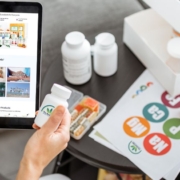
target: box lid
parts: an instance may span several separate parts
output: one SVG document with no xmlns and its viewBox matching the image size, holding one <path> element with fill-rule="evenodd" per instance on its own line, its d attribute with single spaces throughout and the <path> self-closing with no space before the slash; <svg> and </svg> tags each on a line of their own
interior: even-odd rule
<svg viewBox="0 0 180 180">
<path fill-rule="evenodd" d="M 159 13 L 174 29 L 175 30 L 180 33 L 180 25 L 179 21 L 180 13 L 180 0 L 142 0 L 146 3 L 153 9 Z"/>
</svg>

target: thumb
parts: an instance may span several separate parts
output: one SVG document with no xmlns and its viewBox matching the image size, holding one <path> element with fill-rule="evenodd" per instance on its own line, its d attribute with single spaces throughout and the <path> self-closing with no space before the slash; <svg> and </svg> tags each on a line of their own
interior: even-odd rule
<svg viewBox="0 0 180 180">
<path fill-rule="evenodd" d="M 58 106 L 53 112 L 47 122 L 43 125 L 41 129 L 46 133 L 50 133 L 55 132 L 58 128 L 60 124 L 63 119 L 63 117 L 65 113 L 65 108 L 62 106 Z"/>
</svg>

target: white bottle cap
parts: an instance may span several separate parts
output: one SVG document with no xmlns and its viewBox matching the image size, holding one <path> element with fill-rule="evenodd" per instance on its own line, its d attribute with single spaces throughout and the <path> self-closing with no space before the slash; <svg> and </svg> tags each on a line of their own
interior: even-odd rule
<svg viewBox="0 0 180 180">
<path fill-rule="evenodd" d="M 100 34 L 95 37 L 96 43 L 102 47 L 107 48 L 111 47 L 115 42 L 115 38 L 114 35 L 113 35 L 109 33 L 102 33 Z"/>
<path fill-rule="evenodd" d="M 177 37 L 172 39 L 168 42 L 167 49 L 168 52 L 172 57 L 180 59 L 180 37 Z"/>
<path fill-rule="evenodd" d="M 72 47 L 78 47 L 79 46 L 84 42 L 85 38 L 84 34 L 80 33 L 82 32 L 77 32 L 76 31 L 72 32 L 66 35 L 65 39 L 68 45 Z"/>
<path fill-rule="evenodd" d="M 71 95 L 71 91 L 68 89 L 60 85 L 56 84 L 54 84 L 51 89 L 51 92 L 57 95 L 58 96 L 59 96 L 65 99 L 69 99 Z"/>
</svg>

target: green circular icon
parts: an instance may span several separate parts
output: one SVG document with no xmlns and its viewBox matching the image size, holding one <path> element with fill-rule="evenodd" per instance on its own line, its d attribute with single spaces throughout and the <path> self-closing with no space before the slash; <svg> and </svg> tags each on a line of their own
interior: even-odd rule
<svg viewBox="0 0 180 180">
<path fill-rule="evenodd" d="M 178 118 L 173 118 L 168 120 L 164 123 L 163 128 L 163 130 L 165 134 L 169 137 L 173 139 L 180 139 L 180 119 Z"/>
<path fill-rule="evenodd" d="M 157 103 L 153 102 L 155 103 L 150 103 L 146 105 L 143 109 L 143 114 L 144 116 L 148 121 L 157 123 L 165 121 L 168 118 L 169 112 L 167 108 L 167 107 L 160 103 Z"/>
</svg>

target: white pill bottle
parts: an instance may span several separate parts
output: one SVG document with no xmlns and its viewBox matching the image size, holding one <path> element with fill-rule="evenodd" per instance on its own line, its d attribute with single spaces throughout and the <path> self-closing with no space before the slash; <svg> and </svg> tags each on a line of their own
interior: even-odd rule
<svg viewBox="0 0 180 180">
<path fill-rule="evenodd" d="M 35 120 L 35 124 L 40 127 L 41 127 L 46 123 L 54 109 L 59 105 L 61 105 L 65 107 L 66 109 L 68 106 L 67 98 L 68 99 L 70 98 L 71 92 L 70 90 L 60 85 L 56 84 L 54 84 L 51 89 L 51 94 L 46 95 L 40 108 L 37 116 Z"/>
<path fill-rule="evenodd" d="M 85 38 L 84 34 L 83 33 L 74 31 L 76 32 L 72 32 L 66 35 L 65 40 L 65 41 L 62 45 L 61 49 L 62 55 L 63 64 L 64 74 L 65 79 L 70 83 L 76 85 L 80 85 L 85 83 L 90 80 L 90 79 L 92 75 L 91 53 L 91 48 L 90 44 Z"/>
<path fill-rule="evenodd" d="M 106 77 L 113 75 L 117 71 L 118 67 L 118 47 L 115 41 L 115 36 L 109 33 L 101 33 L 95 37 L 95 43 L 93 47 L 92 45 L 92 50 L 94 57 L 94 70 L 97 74 L 101 76 Z"/>
</svg>

